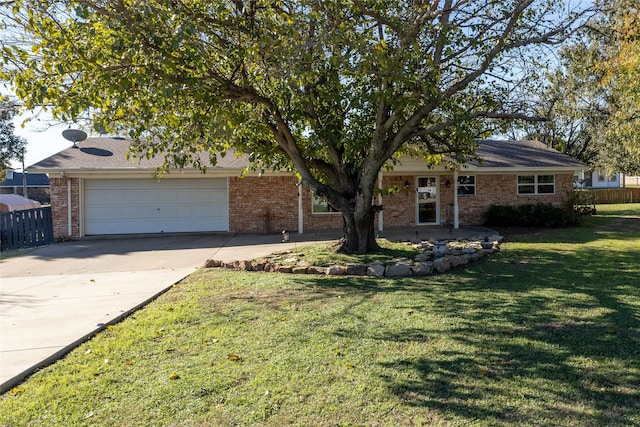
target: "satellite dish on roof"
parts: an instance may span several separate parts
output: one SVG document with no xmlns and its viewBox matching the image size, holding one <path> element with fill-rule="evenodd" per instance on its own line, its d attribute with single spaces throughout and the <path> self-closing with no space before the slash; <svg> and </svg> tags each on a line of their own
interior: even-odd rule
<svg viewBox="0 0 640 427">
<path fill-rule="evenodd" d="M 62 132 L 62 136 L 66 139 L 72 142 L 73 142 L 73 148 L 78 148 L 76 144 L 76 142 L 82 141 L 86 139 L 87 138 L 87 134 L 83 131 L 78 129 L 74 129 L 68 128 L 70 129 L 66 129 Z"/>
</svg>

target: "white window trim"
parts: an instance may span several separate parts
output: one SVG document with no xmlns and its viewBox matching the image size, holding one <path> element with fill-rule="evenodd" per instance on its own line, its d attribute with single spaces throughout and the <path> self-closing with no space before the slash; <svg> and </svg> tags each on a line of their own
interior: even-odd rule
<svg viewBox="0 0 640 427">
<path fill-rule="evenodd" d="M 477 175 L 473 174 L 467 174 L 465 175 L 459 175 L 456 179 L 456 187 L 458 192 L 457 193 L 459 197 L 476 197 L 477 195 Z M 472 187 L 473 187 L 473 193 L 471 194 L 462 194 L 459 189 L 460 189 L 461 185 L 458 181 L 460 177 L 465 177 L 470 176 L 474 178 L 473 183 L 474 184 L 466 184 L 461 186 Z"/>
<path fill-rule="evenodd" d="M 314 208 L 316 204 L 314 202 L 316 199 L 324 202 L 325 203 L 322 199 L 318 197 L 313 193 L 311 193 L 311 211 L 312 215 L 331 215 L 342 214 L 338 211 L 318 212 L 315 211 Z"/>
<path fill-rule="evenodd" d="M 556 195 L 556 174 L 548 174 L 540 173 L 538 174 L 518 174 L 516 177 L 516 184 L 517 196 L 535 196 Z M 538 189 L 540 185 L 553 185 L 553 192 L 545 193 L 539 193 Z M 521 184 L 518 182 L 521 176 L 534 176 L 534 183 Z M 553 176 L 553 183 L 539 183 L 538 180 L 539 176 Z M 534 185 L 534 193 L 520 193 L 520 186 L 529 186 Z"/>
</svg>

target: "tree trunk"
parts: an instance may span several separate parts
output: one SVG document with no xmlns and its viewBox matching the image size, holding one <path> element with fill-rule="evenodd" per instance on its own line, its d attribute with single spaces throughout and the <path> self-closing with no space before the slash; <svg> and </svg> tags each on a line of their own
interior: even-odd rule
<svg viewBox="0 0 640 427">
<path fill-rule="evenodd" d="M 339 252 L 351 254 L 354 253 L 361 254 L 375 252 L 379 250 L 380 248 L 376 241 L 375 220 L 375 209 L 371 206 L 365 215 L 358 217 L 353 214 L 347 214 L 343 213 L 344 223 L 344 235 Z"/>
</svg>

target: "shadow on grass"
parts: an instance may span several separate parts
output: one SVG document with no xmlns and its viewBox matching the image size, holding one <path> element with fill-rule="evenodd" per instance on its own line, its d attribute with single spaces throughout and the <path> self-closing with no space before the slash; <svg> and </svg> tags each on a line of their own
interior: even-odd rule
<svg viewBox="0 0 640 427">
<path fill-rule="evenodd" d="M 498 231 L 510 241 L 516 241 L 554 243 L 586 243 L 608 238 L 625 241 L 636 240 L 640 234 L 640 217 L 637 210 L 633 216 L 624 211 L 618 212 L 608 212 L 607 214 L 583 218 L 583 226 L 553 229 L 537 228 L 516 228 L 510 227 L 502 228 Z"/>
<path fill-rule="evenodd" d="M 638 425 L 640 418 L 640 249 L 612 250 L 591 245 L 576 245 L 570 248 L 539 250 L 532 252 L 526 244 L 511 247 L 487 261 L 450 274 L 423 279 L 414 278 L 399 280 L 346 279 L 308 282 L 323 287 L 327 293 L 338 292 L 353 297 L 354 303 L 345 309 L 345 314 L 369 298 L 388 293 L 408 293 L 412 303 L 394 308 L 400 312 L 429 310 L 449 326 L 417 328 L 413 325 L 385 332 L 369 332 L 364 338 L 393 343 L 412 343 L 425 346 L 421 354 L 379 362 L 382 377 L 390 391 L 405 404 L 439 411 L 454 419 L 473 420 L 491 424 L 546 425 Z M 573 240 L 595 242 L 604 239 L 638 239 L 638 234 L 603 229 L 586 240 L 582 231 L 574 231 Z M 341 337 L 362 337 L 363 330 L 341 327 L 334 332 Z"/>
</svg>

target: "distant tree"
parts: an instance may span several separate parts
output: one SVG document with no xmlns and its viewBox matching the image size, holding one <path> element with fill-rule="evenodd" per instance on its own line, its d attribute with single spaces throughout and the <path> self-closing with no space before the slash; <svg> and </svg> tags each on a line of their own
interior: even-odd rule
<svg viewBox="0 0 640 427">
<path fill-rule="evenodd" d="M 538 139 L 596 168 L 600 168 L 609 172 L 640 173 L 640 0 L 615 0 L 606 2 L 601 14 L 577 36 L 573 43 L 560 51 L 560 67 L 549 74 L 549 82 L 540 98 L 542 101 L 537 110 L 537 114 L 547 116 L 550 120 L 543 122 L 522 124 L 527 137 Z"/>
<path fill-rule="evenodd" d="M 611 114 L 602 131 L 605 146 L 604 155 L 601 161 L 610 160 L 610 170 L 623 172 L 629 174 L 640 174 L 640 0 L 619 0 L 614 3 L 615 7 L 611 18 L 613 33 L 611 41 L 607 44 L 610 54 L 606 60 L 596 63 L 596 70 L 604 73 L 603 86 L 610 93 L 611 105 Z"/>
<path fill-rule="evenodd" d="M 576 2 L 541 0 L 332 0 L 151 0 L 147 1 L 19 0 L 4 2 L 4 28 L 17 39 L 30 41 L 30 47 L 16 42 L 2 46 L 3 76 L 15 85 L 18 96 L 31 108 L 49 104 L 53 114 L 66 122 L 89 112 L 95 125 L 109 131 L 125 128 L 136 141 L 131 152 L 139 156 L 165 155 L 165 167 L 204 166 L 196 154 L 205 149 L 211 153 L 233 149 L 248 156 L 255 166 L 295 170 L 304 185 L 342 214 L 346 229 L 341 251 L 366 253 L 377 249 L 373 218 L 379 207 L 373 205 L 378 172 L 401 154 L 419 156 L 435 163 L 446 157 L 461 162 L 475 151 L 474 140 L 505 126 L 500 120 L 531 118 L 529 104 L 519 89 L 538 75 L 549 46 L 556 46 L 587 21 L 593 10 Z"/>
<path fill-rule="evenodd" d="M 15 117 L 17 109 L 16 104 L 6 100 L 0 100 L 0 179 L 4 179 L 7 171 L 11 165 L 11 161 L 22 159 L 26 145 L 26 140 L 14 134 L 15 129 L 12 120 Z"/>
</svg>

